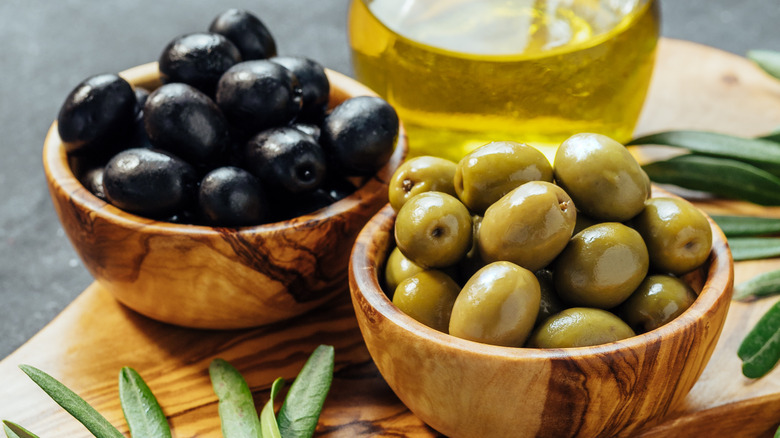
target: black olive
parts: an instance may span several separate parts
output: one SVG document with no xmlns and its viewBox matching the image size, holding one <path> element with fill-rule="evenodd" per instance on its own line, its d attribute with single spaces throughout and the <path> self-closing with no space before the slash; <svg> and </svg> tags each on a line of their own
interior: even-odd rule
<svg viewBox="0 0 780 438">
<path fill-rule="evenodd" d="M 144 108 L 144 125 L 150 141 L 154 147 L 166 150 L 194 164 L 206 163 L 222 152 L 228 145 L 230 141 L 227 122 L 216 104 L 207 96 L 189 85 L 178 83 L 162 85 L 150 95 Z"/>
<path fill-rule="evenodd" d="M 302 91 L 302 107 L 299 119 L 320 123 L 325 114 L 328 105 L 330 88 L 329 81 L 323 67 L 318 63 L 310 59 L 301 57 L 275 57 L 268 60 L 279 64 L 291 71 L 298 78 Z"/>
<path fill-rule="evenodd" d="M 141 117 L 142 119 L 142 114 L 143 108 L 148 97 L 150 93 L 147 89 L 140 87 L 134 87 L 134 93 L 136 98 L 136 102 L 135 111 L 136 117 Z"/>
<path fill-rule="evenodd" d="M 164 151 L 149 149 L 129 149 L 114 156 L 107 164 L 103 176 L 103 183 L 106 197 L 110 203 L 123 210 L 151 218 L 166 217 L 185 209 L 191 202 L 197 180 L 196 172 L 188 163 Z"/>
<path fill-rule="evenodd" d="M 322 184 L 321 189 L 325 191 L 331 198 L 333 203 L 347 197 L 355 192 L 357 188 L 348 180 L 340 178 L 330 178 Z"/>
<path fill-rule="evenodd" d="M 104 167 L 96 167 L 86 171 L 80 179 L 80 182 L 94 195 L 100 199 L 107 200 L 103 184 Z"/>
<path fill-rule="evenodd" d="M 135 113 L 136 98 L 132 88 L 127 81 L 114 74 L 101 74 L 86 79 L 73 89 L 67 97 L 60 110 L 58 117 L 58 132 L 65 145 L 67 152 L 75 152 L 86 148 L 92 144 L 122 134 L 132 123 Z"/>
<path fill-rule="evenodd" d="M 206 222 L 214 226 L 233 227 L 262 224 L 268 216 L 269 211 L 267 197 L 260 181 L 254 176 L 245 170 L 235 167 L 220 167 L 208 173 L 202 180 L 199 188 L 198 197 L 200 211 Z"/>
<path fill-rule="evenodd" d="M 321 134 L 321 130 L 319 126 L 315 124 L 307 123 L 299 123 L 297 122 L 290 125 L 290 127 L 297 129 L 302 132 L 311 136 L 314 140 L 318 142 L 320 138 Z"/>
<path fill-rule="evenodd" d="M 230 68 L 221 78 L 217 86 L 216 101 L 229 121 L 242 129 L 255 133 L 268 128 L 284 125 L 293 120 L 300 112 L 302 101 L 302 92 L 298 80 L 290 71 L 278 64 L 263 60 L 241 62 Z"/>
<path fill-rule="evenodd" d="M 326 158 L 321 146 L 308 135 L 294 128 L 288 127 L 281 127 L 267 130 L 259 133 L 247 142 L 245 149 L 246 168 L 252 173 L 271 187 L 284 189 L 287 193 L 299 193 L 313 190 L 319 186 L 326 176 Z"/>
<path fill-rule="evenodd" d="M 385 101 L 379 97 L 361 96 L 346 100 L 327 115 L 322 126 L 321 143 L 335 164 L 344 175 L 355 176 L 373 174 L 384 165 L 392 154 L 398 133 L 399 123 L 395 110 Z"/>
<path fill-rule="evenodd" d="M 276 47 L 274 39 L 263 23 L 254 15 L 246 11 L 237 9 L 229 9 L 216 17 L 209 26 L 209 31 L 223 35 L 231 41 L 239 50 L 243 60 L 265 59 L 276 55 Z"/>
<path fill-rule="evenodd" d="M 241 62 L 241 56 L 237 47 L 221 34 L 204 32 L 184 35 L 177 37 L 166 46 L 159 58 L 159 70 L 164 83 L 182 82 L 190 85 L 202 91 L 208 95 L 213 96 L 216 85 L 222 74 L 236 63 Z"/>
</svg>

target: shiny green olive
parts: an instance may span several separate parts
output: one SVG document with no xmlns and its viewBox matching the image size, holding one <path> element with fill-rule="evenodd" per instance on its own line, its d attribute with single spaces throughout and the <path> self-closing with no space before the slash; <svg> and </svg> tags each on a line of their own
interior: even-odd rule
<svg viewBox="0 0 780 438">
<path fill-rule="evenodd" d="M 555 288 L 561 299 L 569 305 L 609 309 L 619 304 L 629 297 L 646 276 L 648 269 L 648 251 L 640 234 L 633 229 L 620 223 L 608 222 L 589 227 L 574 236 L 555 262 L 553 271 Z"/>
<path fill-rule="evenodd" d="M 465 285 L 455 301 L 452 311 L 449 328 L 449 333 L 454 336 L 478 342 L 496 345 L 517 347 L 522 346 L 533 328 L 539 310 L 540 300 L 540 289 L 538 281 L 532 272 L 509 262 L 502 261 L 489 264 L 478 271 Z"/>
<path fill-rule="evenodd" d="M 457 195 L 468 208 L 476 213 L 481 214 L 492 204 L 515 188 L 529 181 L 543 181 L 552 182 L 553 175 L 551 165 L 545 156 L 537 149 L 525 144 L 509 141 L 500 141 L 486 144 L 480 147 L 463 157 L 458 164 L 454 178 L 454 184 Z"/>
<path fill-rule="evenodd" d="M 430 270 L 420 272 L 402 281 L 395 290 L 392 301 L 399 309 L 416 320 L 438 331 L 447 332 L 449 325 L 452 308 L 460 289 L 456 282 L 447 275 L 437 270 Z"/>
<path fill-rule="evenodd" d="M 578 209 L 596 220 L 621 222 L 630 219 L 641 211 L 648 196 L 648 185 L 643 171 L 638 163 L 623 145 L 608 137 L 597 134 L 576 134 L 563 142 L 556 152 L 554 163 L 554 171 L 556 182 L 570 195 Z"/>
<path fill-rule="evenodd" d="M 455 264 L 465 255 L 472 245 L 472 224 L 470 212 L 458 199 L 444 192 L 422 192 L 408 200 L 398 212 L 395 224 L 395 237 L 397 246 L 404 255 L 416 264 L 426 268 L 444 267 Z"/>
<path fill-rule="evenodd" d="M 690 287 L 681 279 L 667 275 L 649 275 L 632 294 L 617 310 L 617 314 L 637 332 L 646 332 L 664 325 L 684 312 L 696 300 L 696 295 Z"/>
<path fill-rule="evenodd" d="M 424 270 L 424 269 L 410 260 L 402 254 L 396 246 L 389 256 L 385 268 L 385 281 L 388 291 L 394 291 L 400 282 Z"/>
<path fill-rule="evenodd" d="M 479 252 L 478 242 L 481 226 L 482 216 L 476 215 L 472 215 L 472 245 L 462 259 L 458 262 L 456 266 L 458 274 L 457 276 L 460 284 L 464 284 L 481 268 L 488 264 Z"/>
<path fill-rule="evenodd" d="M 553 274 L 551 270 L 547 269 L 542 269 L 535 272 L 534 274 L 539 282 L 540 286 L 541 297 L 539 313 L 536 320 L 536 324 L 539 324 L 549 317 L 565 309 L 565 307 L 558 296 L 554 289 Z"/>
<path fill-rule="evenodd" d="M 628 338 L 635 335 L 632 329 L 622 320 L 610 312 L 600 309 L 578 307 L 567 309 L 558 313 L 545 320 L 534 332 L 527 343 L 527 347 L 538 348 L 559 348 L 582 347 L 604 344 Z"/>
<path fill-rule="evenodd" d="M 712 246 L 712 231 L 709 223 L 704 214 L 689 202 L 679 198 L 658 197 L 647 200 L 645 208 L 632 222 L 634 226 L 644 239 L 648 248 L 651 263 L 657 270 L 680 275 L 690 271 L 700 266 L 707 260 Z"/>
<path fill-rule="evenodd" d="M 479 250 L 485 260 L 492 261 L 507 260 L 533 271 L 545 267 L 562 251 L 569 241 L 576 221 L 576 210 L 569 196 L 559 187 L 551 183 L 539 181 L 533 181 L 522 185 L 504 196 L 488 208 L 482 221 L 478 242 Z"/>
<path fill-rule="evenodd" d="M 417 194 L 430 191 L 439 191 L 455 196 L 456 192 L 453 183 L 457 163 L 445 159 L 431 156 L 419 156 L 403 162 L 394 173 L 389 183 L 389 201 L 393 209 L 397 212 L 406 201 Z"/>
</svg>

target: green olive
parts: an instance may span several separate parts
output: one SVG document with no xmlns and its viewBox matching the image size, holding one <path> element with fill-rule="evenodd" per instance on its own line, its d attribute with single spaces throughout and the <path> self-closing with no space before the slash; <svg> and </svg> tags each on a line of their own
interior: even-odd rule
<svg viewBox="0 0 780 438">
<path fill-rule="evenodd" d="M 479 250 L 485 260 L 492 261 L 507 260 L 532 271 L 545 267 L 562 251 L 569 241 L 576 221 L 576 210 L 569 196 L 559 187 L 551 183 L 539 181 L 531 181 L 511 191 L 488 208 L 482 221 L 478 242 Z"/>
<path fill-rule="evenodd" d="M 392 301 L 399 309 L 416 320 L 432 328 L 446 333 L 449 326 L 453 305 L 460 291 L 460 287 L 448 275 L 436 270 L 429 270 L 420 272 L 402 281 L 395 290 Z"/>
<path fill-rule="evenodd" d="M 683 281 L 678 278 L 667 275 L 649 275 L 624 303 L 617 310 L 618 315 L 638 332 L 646 332 L 664 325 L 684 312 L 695 300 L 696 296 L 692 289 Z"/>
<path fill-rule="evenodd" d="M 633 229 L 620 223 L 608 222 L 589 227 L 574 236 L 555 262 L 554 273 L 555 289 L 562 300 L 570 305 L 609 309 L 619 304 L 629 297 L 646 276 L 648 269 L 648 251 L 639 233 Z"/>
<path fill-rule="evenodd" d="M 402 163 L 395 172 L 390 180 L 388 193 L 391 206 L 397 212 L 407 200 L 420 193 L 431 191 L 443 192 L 455 196 L 456 192 L 453 183 L 456 167 L 456 163 L 446 159 L 430 156 L 419 156 Z"/>
<path fill-rule="evenodd" d="M 400 250 L 396 246 L 393 250 L 387 260 L 385 271 L 385 281 L 388 291 L 394 291 L 400 282 L 424 270 L 424 269 L 410 260 L 402 254 Z"/>
<path fill-rule="evenodd" d="M 570 195 L 578 209 L 596 220 L 621 222 L 630 219 L 641 211 L 648 196 L 648 186 L 640 166 L 624 146 L 611 138 L 597 134 L 576 134 L 563 142 L 556 152 L 554 163 L 554 171 L 556 182 Z"/>
<path fill-rule="evenodd" d="M 408 200 L 398 212 L 395 224 L 395 237 L 398 248 L 408 258 L 415 263 L 426 268 L 444 267 L 455 264 L 465 255 L 472 245 L 472 220 L 468 209 L 456 198 L 444 192 L 422 192 Z"/>
<path fill-rule="evenodd" d="M 558 296 L 554 289 L 553 274 L 549 269 L 542 269 L 535 272 L 534 274 L 539 282 L 540 286 L 541 297 L 539 313 L 536 320 L 536 324 L 539 324 L 549 317 L 565 309 L 565 307 Z"/>
<path fill-rule="evenodd" d="M 552 182 L 553 178 L 552 168 L 546 157 L 537 149 L 525 144 L 509 141 L 501 141 L 489 143 L 480 147 L 463 157 L 458 164 L 454 178 L 454 184 L 457 195 L 468 208 L 476 213 L 482 214 L 490 205 L 515 188 L 529 181 L 543 181 Z"/>
<path fill-rule="evenodd" d="M 690 271 L 700 266 L 707 260 L 712 246 L 712 231 L 709 223 L 704 214 L 689 202 L 679 198 L 669 198 L 660 197 L 647 200 L 644 210 L 632 221 L 634 226 L 644 239 L 648 248 L 651 264 L 660 271 L 667 272 L 679 275 Z"/>
<path fill-rule="evenodd" d="M 533 328 L 539 310 L 540 300 L 540 286 L 534 274 L 526 269 L 509 262 L 502 261 L 489 264 L 478 271 L 465 285 L 458 296 L 453 307 L 449 328 L 449 333 L 454 336 L 474 341 L 495 345 L 521 347 Z"/>
<path fill-rule="evenodd" d="M 527 346 L 535 348 L 558 348 L 583 347 L 603 344 L 613 342 L 631 337 L 635 335 L 632 329 L 618 317 L 607 311 L 600 309 L 578 307 L 567 309 L 558 313 L 545 320 L 534 332 L 529 339 Z"/>
<path fill-rule="evenodd" d="M 456 266 L 457 267 L 459 283 L 464 284 L 481 268 L 488 264 L 479 252 L 478 242 L 481 226 L 482 216 L 476 215 L 472 215 L 472 222 L 473 226 L 472 231 L 472 244 L 469 250 Z"/>
</svg>

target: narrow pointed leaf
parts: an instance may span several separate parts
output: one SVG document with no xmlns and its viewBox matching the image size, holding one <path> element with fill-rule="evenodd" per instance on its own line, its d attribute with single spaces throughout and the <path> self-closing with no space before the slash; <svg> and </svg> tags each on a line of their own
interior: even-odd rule
<svg viewBox="0 0 780 438">
<path fill-rule="evenodd" d="M 780 238 L 760 237 L 734 237 L 728 239 L 734 261 L 753 260 L 778 257 L 780 254 Z"/>
<path fill-rule="evenodd" d="M 756 276 L 747 281 L 738 284 L 734 289 L 733 299 L 740 300 L 751 298 L 757 298 L 764 297 L 780 293 L 780 270 L 775 270 L 769 272 L 763 273 Z"/>
<path fill-rule="evenodd" d="M 780 233 L 780 219 L 754 216 L 711 215 L 711 217 L 718 225 L 727 237 L 742 237 L 759 236 Z"/>
<path fill-rule="evenodd" d="M 283 438 L 307 438 L 312 436 L 316 427 L 324 402 L 333 378 L 334 358 L 334 350 L 333 346 L 320 345 L 314 351 L 291 386 L 278 415 L 279 427 Z"/>
<path fill-rule="evenodd" d="M 221 359 L 215 359 L 210 363 L 209 372 L 215 394 L 219 399 L 219 411 L 222 433 L 224 438 L 262 438 L 261 426 L 259 418 L 250 389 L 240 372 L 226 361 Z"/>
<path fill-rule="evenodd" d="M 780 143 L 780 128 L 777 128 L 772 132 L 768 134 L 762 136 L 756 137 L 759 139 L 766 140 L 778 143 Z"/>
<path fill-rule="evenodd" d="M 776 175 L 780 173 L 780 145 L 767 139 L 738 137 L 719 133 L 702 131 L 679 131 L 662 132 L 645 136 L 633 140 L 627 145 L 644 145 L 648 144 L 672 146 L 686 149 L 696 154 L 733 159 L 747 162 Z"/>
<path fill-rule="evenodd" d="M 780 438 L 780 426 L 776 431 L 774 435 L 774 438 Z"/>
<path fill-rule="evenodd" d="M 64 385 L 46 373 L 34 367 L 27 365 L 20 365 L 21 369 L 58 404 L 81 423 L 97 438 L 124 438 L 122 434 L 115 428 L 100 414 L 84 400 Z"/>
<path fill-rule="evenodd" d="M 750 331 L 741 344 L 737 352 L 739 358 L 743 360 L 742 371 L 745 376 L 751 378 L 758 378 L 770 372 L 780 359 L 780 302 L 777 302 L 763 315 L 754 328 Z"/>
<path fill-rule="evenodd" d="M 38 438 L 36 435 L 17 424 L 3 419 L 3 424 L 5 433 L 8 438 Z"/>
<path fill-rule="evenodd" d="M 270 398 L 264 407 L 261 412 L 261 419 L 262 433 L 264 438 L 281 438 L 281 434 L 274 411 L 274 401 L 277 395 L 285 383 L 284 378 L 277 378 L 273 383 L 271 389 Z"/>
<path fill-rule="evenodd" d="M 707 192 L 723 197 L 744 200 L 762 205 L 780 205 L 780 179 L 763 170 L 742 162 L 728 159 L 693 155 L 683 155 L 666 160 L 650 163 L 643 166 L 651 180 L 659 183 L 672 184 L 689 189 Z"/>
<path fill-rule="evenodd" d="M 756 63 L 760 67 L 769 74 L 774 77 L 780 79 L 780 52 L 769 50 L 752 50 L 747 52 L 747 57 Z"/>
<path fill-rule="evenodd" d="M 138 373 L 130 367 L 123 367 L 119 374 L 119 392 L 122 409 L 132 437 L 145 438 L 171 438 L 170 428 L 166 418 L 160 406 L 152 392 Z"/>
</svg>

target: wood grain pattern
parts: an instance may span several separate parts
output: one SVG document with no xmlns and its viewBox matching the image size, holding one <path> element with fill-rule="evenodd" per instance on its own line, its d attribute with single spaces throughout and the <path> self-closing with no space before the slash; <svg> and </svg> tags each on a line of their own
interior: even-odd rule
<svg viewBox="0 0 780 438">
<path fill-rule="evenodd" d="M 74 176 L 54 122 L 46 138 L 44 149 L 44 167 L 55 209 L 68 237 L 93 277 L 119 300 L 140 313 L 161 321 L 195 328 L 246 328 L 279 321 L 311 310 L 337 294 L 339 285 L 345 281 L 347 259 L 356 235 L 369 218 L 386 203 L 388 181 L 405 156 L 408 147 L 402 126 L 396 149 L 388 163 L 372 177 L 366 179 L 352 195 L 317 212 L 282 222 L 236 229 L 174 224 L 157 221 L 132 215 L 102 201 L 87 191 Z M 334 106 L 353 96 L 374 94 L 370 90 L 344 75 L 328 71 L 332 92 L 330 104 Z M 130 83 L 153 89 L 159 85 L 157 63 L 149 63 L 121 73 Z"/>
<path fill-rule="evenodd" d="M 88 437 L 88 432 L 53 403 L 16 366 L 25 362 L 46 370 L 84 396 L 126 433 L 118 402 L 117 377 L 120 367 L 128 364 L 140 372 L 158 397 L 174 428 L 174 437 L 219 437 L 216 401 L 208 382 L 207 365 L 213 357 L 223 357 L 234 363 L 246 376 L 258 402 L 264 402 L 273 378 L 294 376 L 318 343 L 330 343 L 336 346 L 337 373 L 316 434 L 321 437 L 379 436 L 386 437 L 435 437 L 439 435 L 410 413 L 388 387 L 363 346 L 346 292 L 340 293 L 333 302 L 289 322 L 250 330 L 213 331 L 184 329 L 152 321 L 127 309 L 94 283 L 44 330 L 0 363 L 0 418 L 15 420 L 43 437 Z M 700 128 L 745 135 L 763 134 L 780 125 L 780 86 L 742 58 L 692 43 L 663 40 L 659 49 L 658 64 L 638 133 L 675 128 Z M 751 303 L 732 303 L 720 338 L 709 363 L 689 394 L 656 424 L 635 434 L 641 437 L 771 437 L 780 420 L 780 368 L 755 382 L 741 376 L 735 350 L 746 331 L 777 298 Z M 707 211 L 780 216 L 780 208 L 766 208 L 730 201 L 699 202 Z M 758 273 L 780 267 L 780 259 L 735 264 L 735 281 L 739 283 Z"/>
</svg>

